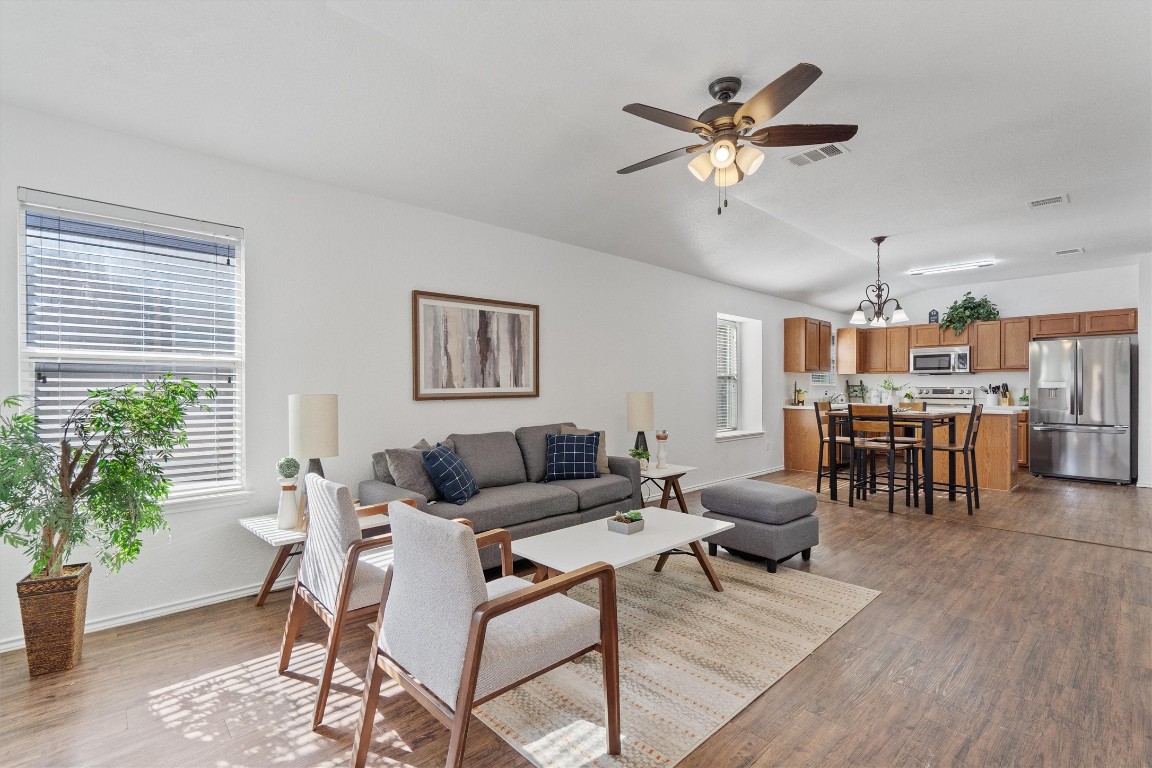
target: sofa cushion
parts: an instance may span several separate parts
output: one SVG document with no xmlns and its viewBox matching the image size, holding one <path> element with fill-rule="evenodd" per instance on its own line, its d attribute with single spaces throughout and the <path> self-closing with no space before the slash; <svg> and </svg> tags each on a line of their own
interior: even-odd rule
<svg viewBox="0 0 1152 768">
<path fill-rule="evenodd" d="M 373 468 L 375 479 L 391 484 L 396 485 L 395 480 L 390 471 L 387 462 L 386 451 L 381 451 L 372 454 Z M 411 447 L 420 450 L 429 450 L 433 448 L 424 438 Z"/>
<path fill-rule="evenodd" d="M 434 505 L 428 509 L 431 514 L 450 519 L 460 517 L 466 518 L 472 522 L 476 531 L 486 531 L 495 528 L 504 528 L 550 516 L 576 512 L 579 504 L 578 495 L 571 490 L 544 484 L 522 483 L 515 485 L 496 487 L 485 489 L 462 505 Z"/>
<path fill-rule="evenodd" d="M 596 458 L 597 470 L 601 475 L 610 473 L 608 462 L 606 447 L 606 432 L 603 430 L 592 430 L 582 429 L 565 425 L 561 425 L 561 434 L 567 434 L 586 435 L 594 433 L 599 433 L 599 445 Z"/>
<path fill-rule="evenodd" d="M 435 500 L 439 498 L 439 494 L 425 468 L 423 462 L 422 451 L 417 449 L 401 449 L 387 449 L 385 453 L 390 472 L 396 486 L 417 492 L 430 500 Z"/>
<path fill-rule="evenodd" d="M 542 482 L 546 474 L 547 464 L 546 456 L 547 448 L 546 437 L 550 434 L 559 434 L 563 426 L 575 427 L 572 422 L 536 426 L 522 427 L 515 431 L 515 436 L 519 446 L 526 472 L 528 482 L 537 483 Z"/>
<path fill-rule="evenodd" d="M 560 480 L 552 481 L 550 485 L 564 487 L 576 493 L 579 499 L 579 507 L 583 510 L 620 500 L 630 498 L 632 494 L 632 485 L 628 478 L 616 475 L 606 474 L 597 478 Z"/>
<path fill-rule="evenodd" d="M 574 479 L 599 477 L 596 465 L 596 455 L 599 443 L 599 432 L 587 435 L 551 435 L 547 436 L 547 469 L 544 482 L 565 479 Z"/>
<path fill-rule="evenodd" d="M 515 437 L 512 432 L 492 432 L 475 434 L 452 434 L 444 441 L 465 463 L 481 489 L 527 482 L 524 462 Z"/>
<path fill-rule="evenodd" d="M 423 463 L 434 485 L 444 499 L 458 505 L 462 505 L 470 498 L 476 495 L 480 490 L 475 479 L 464 461 L 456 454 L 443 445 L 438 445 L 434 449 L 422 452 Z"/>
</svg>

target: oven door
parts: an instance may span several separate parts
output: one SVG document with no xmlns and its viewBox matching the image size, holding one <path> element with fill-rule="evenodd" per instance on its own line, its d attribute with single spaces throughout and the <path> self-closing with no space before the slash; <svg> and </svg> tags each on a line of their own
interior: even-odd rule
<svg viewBox="0 0 1152 768">
<path fill-rule="evenodd" d="M 910 372 L 920 374 L 949 374 L 954 372 L 956 353 L 951 351 L 914 351 L 910 354 Z"/>
</svg>

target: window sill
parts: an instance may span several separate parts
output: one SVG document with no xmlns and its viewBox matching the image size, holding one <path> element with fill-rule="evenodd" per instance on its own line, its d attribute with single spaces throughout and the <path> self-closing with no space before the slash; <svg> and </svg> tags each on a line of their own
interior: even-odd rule
<svg viewBox="0 0 1152 768">
<path fill-rule="evenodd" d="M 725 442 L 763 437 L 765 433 L 761 430 L 747 430 L 745 431 L 737 431 L 718 433 L 716 435 L 716 442 Z"/>
<path fill-rule="evenodd" d="M 167 500 L 162 504 L 165 514 L 172 514 L 199 511 L 224 507 L 235 506 L 248 503 L 255 493 L 251 490 L 237 489 L 234 490 Z"/>
</svg>

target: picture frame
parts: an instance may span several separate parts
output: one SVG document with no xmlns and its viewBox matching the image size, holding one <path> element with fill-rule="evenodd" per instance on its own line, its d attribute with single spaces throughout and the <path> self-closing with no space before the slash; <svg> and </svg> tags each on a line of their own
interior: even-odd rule
<svg viewBox="0 0 1152 768">
<path fill-rule="evenodd" d="M 413 400 L 434 400 L 531 397 L 539 397 L 539 305 L 413 290 L 412 302 Z"/>
</svg>

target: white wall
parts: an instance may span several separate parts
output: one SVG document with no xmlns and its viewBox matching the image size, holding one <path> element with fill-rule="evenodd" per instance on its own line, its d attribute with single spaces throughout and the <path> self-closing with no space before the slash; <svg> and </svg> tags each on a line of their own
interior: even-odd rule
<svg viewBox="0 0 1152 768">
<path fill-rule="evenodd" d="M 89 626 L 104 626 L 241 594 L 255 594 L 273 551 L 237 525 L 237 518 L 275 512 L 275 461 L 286 453 L 286 408 L 289 393 L 334 391 L 341 396 L 341 453 L 323 462 L 329 478 L 354 486 L 370 476 L 371 452 L 457 431 L 485 431 L 566 420 L 607 430 L 610 452 L 622 454 L 634 440 L 625 430 L 625 392 L 654 390 L 657 427 L 670 431 L 669 460 L 700 467 L 685 478 L 688 487 L 782 467 L 782 319 L 787 316 L 830 316 L 821 310 L 600 253 L 385 200 L 0 105 L 0 383 L 0 395 L 17 390 L 16 290 L 18 225 L 16 189 L 22 186 L 240 226 L 246 228 L 247 341 L 245 454 L 253 497 L 244 504 L 170 514 L 171 532 L 147 539 L 141 558 L 114 577 L 95 576 L 89 593 Z M 410 305 L 413 288 L 540 304 L 541 308 L 541 397 L 463 402 L 414 402 L 411 398 Z M 765 437 L 716 444 L 714 437 L 714 322 L 717 311 L 763 321 Z M 14 549 L 0 545 L 0 649 L 18 643 L 21 633 L 13 583 L 27 574 L 27 561 Z"/>
<path fill-rule="evenodd" d="M 1138 471 L 1138 486 L 1152 489 L 1152 254 L 1141 257 L 1138 276 L 1139 304 L 1139 337 L 1143 340 L 1139 348 L 1138 393 L 1139 444 L 1137 461 Z"/>
</svg>

